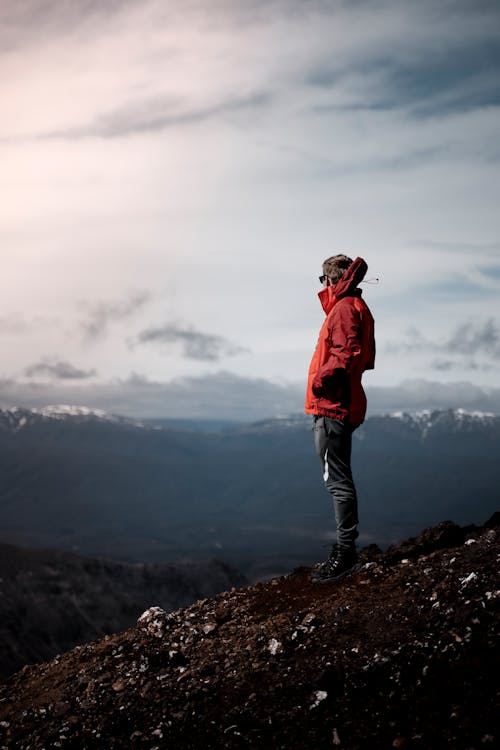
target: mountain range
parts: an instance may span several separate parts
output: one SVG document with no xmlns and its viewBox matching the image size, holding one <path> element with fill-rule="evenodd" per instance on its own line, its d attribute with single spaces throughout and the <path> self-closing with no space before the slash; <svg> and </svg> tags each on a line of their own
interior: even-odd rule
<svg viewBox="0 0 500 750">
<path fill-rule="evenodd" d="M 326 554 L 322 546 L 334 538 L 334 520 L 329 496 L 323 486 L 321 468 L 313 450 L 310 420 L 301 415 L 266 420 L 251 424 L 204 426 L 203 422 L 182 424 L 138 422 L 84 407 L 56 406 L 39 409 L 0 409 L 0 537 L 3 542 L 30 547 L 48 547 L 130 562 L 153 562 L 216 557 L 234 566 L 254 581 L 310 563 Z M 360 500 L 360 543 L 385 546 L 447 518 L 461 524 L 482 522 L 500 506 L 500 416 L 457 409 L 371 417 L 353 435 L 353 464 Z"/>
</svg>

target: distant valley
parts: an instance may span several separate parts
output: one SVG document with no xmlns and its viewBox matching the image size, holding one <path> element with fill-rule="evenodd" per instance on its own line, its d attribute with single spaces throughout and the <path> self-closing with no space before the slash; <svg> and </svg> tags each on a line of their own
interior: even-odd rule
<svg viewBox="0 0 500 750">
<path fill-rule="evenodd" d="M 0 410 L 0 540 L 29 547 L 48 547 L 131 562 L 149 562 L 219 558 L 254 580 L 310 563 L 326 554 L 323 548 L 334 536 L 333 512 L 321 479 L 321 468 L 313 450 L 310 420 L 300 416 L 241 425 L 210 424 L 205 430 L 202 423 L 168 425 L 136 422 L 83 408 L 53 407 L 35 410 L 20 409 Z M 354 435 L 353 459 L 360 499 L 361 545 L 375 542 L 383 546 L 413 534 L 446 518 L 461 524 L 484 522 L 500 505 L 500 417 L 450 410 L 370 418 Z"/>
<path fill-rule="evenodd" d="M 196 600 L 245 584 L 245 578 L 218 561 L 188 561 L 171 564 L 129 564 L 112 561 L 86 558 L 70 553 L 47 550 L 30 550 L 0 543 L 0 678 L 7 676 L 25 665 L 47 660 L 56 654 L 131 626 L 143 610 L 155 603 L 167 611 L 175 610 Z"/>
</svg>

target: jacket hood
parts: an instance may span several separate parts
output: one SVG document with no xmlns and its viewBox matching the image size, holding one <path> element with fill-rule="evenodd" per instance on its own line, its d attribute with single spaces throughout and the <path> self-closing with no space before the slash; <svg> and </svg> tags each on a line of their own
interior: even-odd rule
<svg viewBox="0 0 500 750">
<path fill-rule="evenodd" d="M 326 287 L 318 293 L 321 304 L 326 314 L 328 314 L 339 299 L 342 297 L 353 293 L 357 286 L 365 277 L 368 267 L 365 261 L 361 257 L 357 257 L 345 272 L 336 284 Z"/>
</svg>

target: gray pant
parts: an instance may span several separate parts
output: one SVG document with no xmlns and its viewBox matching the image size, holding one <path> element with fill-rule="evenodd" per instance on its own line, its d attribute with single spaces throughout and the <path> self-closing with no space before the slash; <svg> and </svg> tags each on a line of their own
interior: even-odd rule
<svg viewBox="0 0 500 750">
<path fill-rule="evenodd" d="M 326 487 L 332 495 L 334 507 L 337 531 L 337 543 L 340 548 L 354 549 L 355 540 L 358 536 L 357 527 L 358 522 L 357 501 L 357 496 L 351 469 L 351 451 L 353 427 L 342 421 L 322 416 L 315 416 L 313 426 L 315 448 L 324 469 L 324 481 Z"/>
</svg>

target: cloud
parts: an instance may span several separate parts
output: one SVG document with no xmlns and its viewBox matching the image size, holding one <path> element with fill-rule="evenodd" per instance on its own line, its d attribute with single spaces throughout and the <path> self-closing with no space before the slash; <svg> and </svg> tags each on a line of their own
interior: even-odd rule
<svg viewBox="0 0 500 750">
<path fill-rule="evenodd" d="M 184 377 L 165 382 L 157 382 L 139 374 L 132 374 L 126 379 L 95 383 L 66 380 L 62 382 L 17 382 L 8 379 L 0 380 L 0 405 L 12 406 L 38 407 L 53 403 L 62 403 L 100 408 L 116 414 L 138 418 L 215 418 L 246 422 L 282 415 L 303 413 L 304 387 L 296 384 L 278 384 L 262 378 L 244 378 L 225 371 L 196 377 Z M 500 388 L 482 388 L 469 382 L 440 383 L 423 380 L 410 380 L 393 387 L 368 387 L 368 416 L 388 413 L 398 410 L 411 412 L 426 409 L 463 408 L 500 413 Z"/>
<path fill-rule="evenodd" d="M 490 369 L 500 363 L 500 325 L 495 319 L 490 318 L 480 322 L 466 322 L 459 325 L 446 337 L 439 340 L 429 338 L 413 327 L 407 330 L 404 341 L 390 342 L 386 349 L 392 353 L 410 353 L 431 354 L 438 355 L 431 360 L 430 365 L 433 369 L 440 371 L 448 371 L 454 369 L 464 369 L 481 370 Z M 449 355 L 443 358 L 442 354 Z"/>
<path fill-rule="evenodd" d="M 475 324 L 470 322 L 463 324 L 456 329 L 445 344 L 445 349 L 450 352 L 465 354 L 484 354 L 495 360 L 500 360 L 500 328 L 497 322 L 491 318 L 479 324 Z"/>
<path fill-rule="evenodd" d="M 222 336 L 201 332 L 191 327 L 183 326 L 173 323 L 168 323 L 162 326 L 149 328 L 140 332 L 136 339 L 136 343 L 141 344 L 151 343 L 170 344 L 181 343 L 184 358 L 204 361 L 217 361 L 226 356 L 234 356 L 247 352 L 246 348 L 234 344 Z"/>
<path fill-rule="evenodd" d="M 415 118 L 421 118 L 460 113 L 482 108 L 498 106 L 500 102 L 500 89 L 497 71 L 500 60 L 500 45 L 498 41 L 486 40 L 481 46 L 476 43 L 468 48 L 458 47 L 454 50 L 430 49 L 427 54 L 410 61 L 399 60 L 392 57 L 367 61 L 342 71 L 319 68 L 309 76 L 308 83 L 317 87 L 340 91 L 345 87 L 349 92 L 348 98 L 330 106 L 332 110 L 362 110 L 386 111 L 401 110 Z"/>
<path fill-rule="evenodd" d="M 500 21 L 500 10 L 497 3 L 487 2 L 472 5 L 466 2 L 445 3 L 363 2 L 351 10 L 352 22 L 357 15 L 357 28 L 371 29 L 368 33 L 354 35 L 354 42 L 345 44 L 344 55 L 329 55 L 314 61 L 305 77 L 305 85 L 328 94 L 332 109 L 403 111 L 415 118 L 466 112 L 471 110 L 498 106 L 500 102 L 500 87 L 498 83 L 498 68 L 500 64 L 500 41 L 496 30 Z M 377 23 L 376 15 L 386 21 L 382 24 Z M 364 46 L 356 42 L 359 37 Z"/>
<path fill-rule="evenodd" d="M 0 3 L 0 49 L 4 52 L 21 48 L 29 41 L 35 38 L 47 38 L 80 29 L 89 22 L 103 23 L 113 18 L 117 14 L 128 7 L 132 7 L 137 0 L 107 0 L 103 2 L 99 0 L 66 0 L 62 3 L 58 0 L 20 0 L 16 2 Z"/>
<path fill-rule="evenodd" d="M 53 316 L 35 315 L 31 317 L 25 317 L 25 310 L 22 312 L 17 312 L 0 317 L 0 335 L 11 336 L 18 336 L 49 328 L 53 330 L 61 324 L 57 317 Z"/>
<path fill-rule="evenodd" d="M 84 380 L 96 375 L 96 370 L 83 370 L 75 367 L 69 363 L 64 361 L 57 361 L 43 360 L 26 368 L 24 372 L 29 379 L 38 376 L 44 376 L 55 379 L 62 380 Z"/>
<path fill-rule="evenodd" d="M 300 411 L 303 403 L 303 388 L 295 385 L 276 384 L 264 379 L 240 377 L 227 372 L 220 372 L 196 377 L 184 377 L 165 382 L 157 382 L 135 372 L 125 379 L 91 384 L 74 381 L 67 381 L 63 383 L 31 382 L 18 382 L 11 380 L 0 380 L 0 405 L 12 406 L 38 407 L 53 403 L 62 403 L 100 408 L 116 414 L 134 417 L 216 418 L 239 421 L 251 421 L 275 415 L 284 415 Z"/>
<path fill-rule="evenodd" d="M 29 329 L 29 327 L 25 320 L 20 317 L 14 316 L 4 316 L 0 318 L 0 334 L 5 335 L 3 334 L 9 335 L 14 334 L 16 335 L 24 333 Z"/>
<path fill-rule="evenodd" d="M 36 139 L 64 139 L 75 140 L 88 137 L 115 138 L 130 136 L 135 134 L 159 132 L 173 127 L 195 124 L 221 116 L 242 111 L 247 112 L 260 109 L 268 105 L 272 98 L 270 92 L 259 92 L 243 97 L 232 96 L 218 102 L 199 107 L 182 106 L 179 101 L 170 97 L 160 96 L 117 108 L 111 112 L 99 116 L 89 123 L 79 127 L 39 134 Z"/>
<path fill-rule="evenodd" d="M 81 326 L 87 339 L 94 339 L 103 335 L 106 331 L 110 323 L 118 322 L 127 319 L 131 317 L 150 300 L 151 296 L 148 292 L 141 291 L 131 295 L 126 299 L 118 301 L 103 301 L 93 306 L 88 306 L 87 316 L 85 320 L 81 321 Z"/>
<path fill-rule="evenodd" d="M 403 381 L 399 386 L 383 387 L 370 387 L 366 389 L 368 400 L 368 415 L 389 413 L 393 411 L 403 411 L 412 412 L 427 409 L 437 409 L 460 408 L 490 412 L 500 414 L 500 388 L 484 388 L 466 381 L 444 383 L 420 379 Z"/>
</svg>

